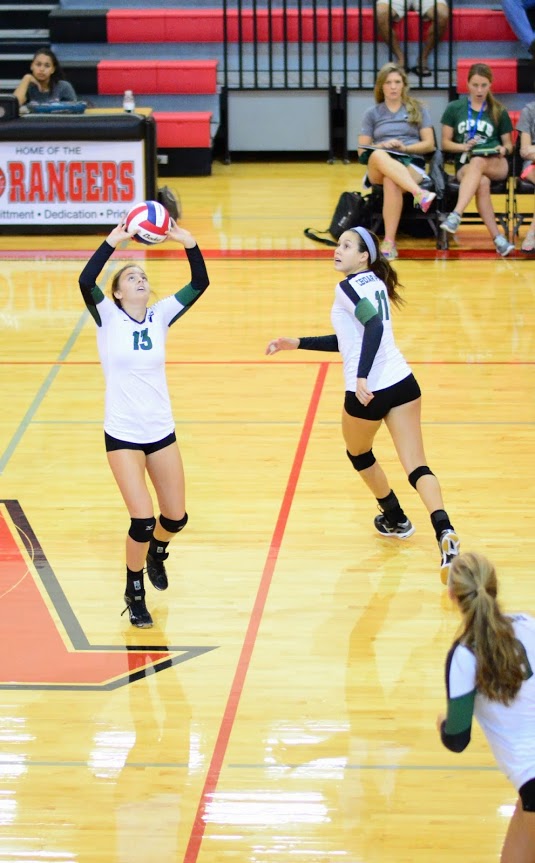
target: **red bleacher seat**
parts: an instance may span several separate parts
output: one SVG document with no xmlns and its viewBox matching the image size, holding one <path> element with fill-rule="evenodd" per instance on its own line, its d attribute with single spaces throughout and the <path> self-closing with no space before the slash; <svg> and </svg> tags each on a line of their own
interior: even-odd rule
<svg viewBox="0 0 535 863">
<path fill-rule="evenodd" d="M 153 115 L 157 126 L 157 148 L 211 148 L 211 132 L 210 127 L 212 116 L 211 112 L 176 112 L 154 111 Z"/>
<path fill-rule="evenodd" d="M 108 43 L 223 42 L 223 13 L 220 8 L 204 9 L 109 9 L 106 16 L 107 39 Z M 272 9 L 269 17 L 267 10 L 257 9 L 255 28 L 252 9 L 243 8 L 238 16 L 238 10 L 229 9 L 227 13 L 227 38 L 231 41 L 282 41 L 285 37 L 291 42 L 328 41 L 330 26 L 334 41 L 344 41 L 343 8 L 332 7 L 330 17 L 328 9 L 317 9 L 315 17 L 312 9 L 301 8 L 300 17 L 298 9 Z M 482 8 L 454 9 L 452 21 L 454 39 L 465 41 L 514 41 L 516 38 L 501 10 L 491 10 Z M 362 31 L 357 9 L 347 9 L 347 41 L 374 41 L 373 8 L 367 8 L 362 10 Z M 407 16 L 407 37 L 410 42 L 419 41 L 420 15 L 410 11 Z M 405 24 L 399 23 L 395 29 L 403 28 L 403 38 Z"/>
<path fill-rule="evenodd" d="M 170 61 L 166 60 L 107 60 L 97 63 L 98 94 L 115 95 L 121 94 L 128 88 L 139 94 L 155 93 L 164 94 L 214 94 L 217 90 L 217 60 Z"/>
</svg>

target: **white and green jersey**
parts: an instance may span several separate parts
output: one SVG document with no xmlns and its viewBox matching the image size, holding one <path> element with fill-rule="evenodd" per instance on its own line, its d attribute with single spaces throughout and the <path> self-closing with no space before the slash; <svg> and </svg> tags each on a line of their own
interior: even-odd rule
<svg viewBox="0 0 535 863">
<path fill-rule="evenodd" d="M 411 374 L 411 369 L 395 344 L 391 318 L 391 308 L 386 284 L 370 270 L 350 276 L 336 286 L 334 303 L 331 312 L 331 319 L 338 341 L 338 347 L 343 359 L 345 390 L 354 392 L 357 376 L 367 377 L 368 388 L 372 391 L 382 390 L 402 380 Z M 382 334 L 370 367 L 366 374 L 358 374 L 366 325 L 373 316 L 378 316 L 382 323 Z"/>
<path fill-rule="evenodd" d="M 144 444 L 162 440 L 175 429 L 165 371 L 165 351 L 169 328 L 198 298 L 209 284 L 202 255 L 198 247 L 186 250 L 192 273 L 191 282 L 179 291 L 147 308 L 144 320 L 140 322 L 130 317 L 125 311 L 104 295 L 94 280 L 113 251 L 106 241 L 95 253 L 80 276 L 80 287 L 87 306 L 97 325 L 97 344 L 106 384 L 104 430 L 113 437 L 123 441 Z"/>
<path fill-rule="evenodd" d="M 525 614 L 511 615 L 515 634 L 525 656 L 524 665 L 525 680 L 513 702 L 507 706 L 499 702 L 490 700 L 476 691 L 476 657 L 466 646 L 456 642 L 449 652 L 446 662 L 446 683 L 448 702 L 447 718 L 442 728 L 442 740 L 445 746 L 454 751 L 461 751 L 469 744 L 472 720 L 475 716 L 490 746 L 499 767 L 518 790 L 528 780 L 535 779 L 535 676 L 533 672 L 535 665 L 535 619 Z"/>
<path fill-rule="evenodd" d="M 165 348 L 170 325 L 185 307 L 175 296 L 166 298 L 147 309 L 144 322 L 140 323 L 131 318 L 111 300 L 103 295 L 100 302 L 95 298 L 102 324 L 97 329 L 97 344 L 106 384 L 104 429 L 110 435 L 121 440 L 137 443 L 149 443 L 160 440 L 170 434 L 175 429 L 165 371 Z"/>
</svg>

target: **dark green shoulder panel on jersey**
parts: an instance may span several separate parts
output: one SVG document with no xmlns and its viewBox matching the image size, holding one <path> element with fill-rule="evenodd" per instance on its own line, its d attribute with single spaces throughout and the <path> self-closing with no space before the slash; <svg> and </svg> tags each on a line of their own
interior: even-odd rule
<svg viewBox="0 0 535 863">
<path fill-rule="evenodd" d="M 104 298 L 104 294 L 98 286 L 95 284 L 91 290 L 91 295 L 93 302 L 86 302 L 86 306 L 98 327 L 102 325 L 102 321 L 97 308 L 98 304 L 102 302 Z"/>
<path fill-rule="evenodd" d="M 364 326 L 373 316 L 379 316 L 377 310 L 368 298 L 361 298 L 360 296 L 351 285 L 348 279 L 344 279 L 340 284 L 341 289 L 355 306 L 355 316 Z"/>
<path fill-rule="evenodd" d="M 375 316 L 379 317 L 378 312 L 369 299 L 365 298 L 359 300 L 355 308 L 355 317 L 364 325 Z"/>
</svg>

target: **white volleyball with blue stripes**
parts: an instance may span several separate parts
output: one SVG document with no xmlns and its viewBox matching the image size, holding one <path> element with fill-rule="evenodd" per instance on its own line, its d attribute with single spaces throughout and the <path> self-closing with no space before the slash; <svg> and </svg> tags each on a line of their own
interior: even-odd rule
<svg viewBox="0 0 535 863">
<path fill-rule="evenodd" d="M 157 201 L 148 200 L 134 205 L 128 212 L 125 219 L 125 226 L 127 231 L 137 230 L 132 239 L 142 243 L 151 245 L 163 242 L 167 237 L 167 232 L 170 226 L 170 217 L 168 212 L 164 206 Z"/>
</svg>

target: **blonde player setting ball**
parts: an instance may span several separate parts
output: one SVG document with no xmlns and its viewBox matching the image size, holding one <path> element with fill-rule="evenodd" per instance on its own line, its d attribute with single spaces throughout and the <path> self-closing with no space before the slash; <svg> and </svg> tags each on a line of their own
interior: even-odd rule
<svg viewBox="0 0 535 863">
<path fill-rule="evenodd" d="M 447 716 L 439 715 L 437 725 L 443 744 L 454 752 L 462 752 L 470 742 L 472 719 L 474 714 L 487 739 L 499 767 L 517 789 L 519 797 L 509 825 L 501 855 L 501 863 L 535 863 L 535 675 L 535 619 L 525 614 L 504 615 L 497 601 L 498 584 L 494 566 L 483 555 L 465 552 L 452 562 L 448 578 L 449 594 L 462 616 L 462 631 L 448 653 L 446 664 Z"/>
<path fill-rule="evenodd" d="M 414 527 L 403 510 L 372 450 L 374 438 L 384 419 L 410 483 L 416 489 L 429 513 L 441 554 L 441 579 L 446 584 L 451 561 L 459 552 L 459 541 L 444 507 L 439 482 L 426 463 L 421 427 L 421 393 L 419 385 L 394 340 L 391 317 L 391 304 L 401 305 L 403 301 L 398 291 L 401 286 L 389 261 L 380 253 L 377 237 L 365 228 L 357 227 L 343 233 L 334 254 L 334 269 L 346 276 L 336 286 L 331 318 L 335 331 L 334 335 L 300 338 L 281 337 L 271 341 L 265 352 L 270 355 L 282 350 L 301 349 L 341 352 L 343 360 L 346 393 L 342 418 L 342 430 L 349 459 L 377 500 L 381 514 L 374 518 L 375 529 L 383 536 L 405 539 L 414 533 Z"/>
<path fill-rule="evenodd" d="M 131 624 L 141 628 L 153 626 L 152 618 L 146 606 L 143 571 L 146 561 L 148 578 L 157 590 L 166 590 L 168 583 L 165 563 L 169 541 L 186 526 L 188 518 L 185 508 L 185 485 L 182 461 L 177 444 L 165 372 L 165 347 L 169 329 L 197 300 L 208 286 L 209 281 L 203 257 L 192 234 L 172 221 L 167 237 L 184 246 L 191 270 L 191 281 L 176 293 L 149 306 L 150 289 L 146 273 L 136 264 L 124 266 L 115 273 L 111 286 L 111 299 L 106 297 L 95 282 L 119 242 L 133 239 L 121 220 L 93 255 L 81 274 L 79 284 L 86 305 L 97 325 L 97 344 L 106 382 L 104 432 L 108 462 L 132 520 L 126 541 L 126 581 L 125 600 Z M 160 510 L 158 521 L 154 517 L 153 502 L 147 485 L 147 473 L 156 492 Z"/>
</svg>

